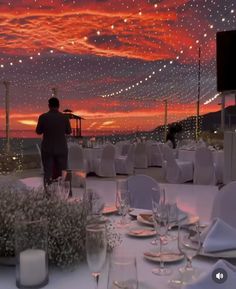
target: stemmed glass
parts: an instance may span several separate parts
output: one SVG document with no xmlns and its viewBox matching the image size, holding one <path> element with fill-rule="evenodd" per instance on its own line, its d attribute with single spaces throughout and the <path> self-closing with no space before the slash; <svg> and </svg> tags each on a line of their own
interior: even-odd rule
<svg viewBox="0 0 236 289">
<path fill-rule="evenodd" d="M 104 224 L 96 223 L 91 223 L 86 226 L 86 246 L 87 262 L 92 275 L 94 278 L 96 282 L 96 284 L 95 288 L 97 289 L 98 287 L 99 277 L 101 273 L 102 268 L 104 265 L 106 259 L 107 243 L 106 232 L 106 228 Z"/>
<path fill-rule="evenodd" d="M 162 202 L 158 203 L 157 203 L 153 201 L 152 204 L 153 208 L 153 212 L 154 224 L 156 232 L 159 237 L 160 243 L 159 252 L 160 266 L 157 268 L 152 269 L 152 273 L 162 276 L 166 276 L 171 274 L 172 272 L 170 269 L 165 267 L 164 264 L 162 248 L 168 228 L 168 206 Z"/>
<path fill-rule="evenodd" d="M 201 245 L 200 237 L 199 224 L 197 223 L 193 225 L 189 226 L 184 225 L 180 223 L 179 225 L 178 234 L 178 247 L 180 252 L 184 255 L 186 260 L 186 264 L 185 267 L 179 269 L 179 270 L 182 275 L 182 283 L 187 283 L 194 280 L 196 276 L 196 272 L 192 265 L 192 260 L 198 253 L 200 251 Z"/>
<path fill-rule="evenodd" d="M 116 206 L 121 216 L 121 220 L 118 221 L 117 225 L 121 227 L 122 227 L 126 226 L 129 222 L 126 220 L 126 216 L 129 210 L 130 204 L 130 193 L 129 195 L 127 180 L 118 180 L 117 182 L 116 201 Z"/>
<path fill-rule="evenodd" d="M 152 188 L 152 206 L 153 214 L 155 214 L 156 209 L 158 204 L 165 204 L 166 202 L 166 196 L 165 189 L 163 188 L 159 189 L 159 190 L 155 188 Z M 153 245 L 158 245 L 159 243 L 159 238 L 157 234 L 156 237 L 153 241 L 152 239 L 151 244 Z M 168 244 L 168 241 L 165 239 L 163 239 L 163 241 L 162 245 L 164 245 Z M 154 220 L 154 215 L 153 217 Z"/>
</svg>

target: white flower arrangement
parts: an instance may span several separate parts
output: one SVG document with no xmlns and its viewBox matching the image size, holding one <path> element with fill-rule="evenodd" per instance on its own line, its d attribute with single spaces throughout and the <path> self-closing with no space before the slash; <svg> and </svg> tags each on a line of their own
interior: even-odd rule
<svg viewBox="0 0 236 289">
<path fill-rule="evenodd" d="M 55 194 L 53 197 L 47 198 L 43 189 L 37 190 L 31 190 L 27 188 L 18 188 L 12 184 L 8 185 L 4 184 L 0 189 L 0 257 L 15 257 L 15 245 L 14 226 L 20 215 L 26 220 L 33 221 L 43 219 L 48 219 L 48 251 L 49 263 L 61 267 L 65 267 L 77 264 L 85 259 L 86 254 L 85 245 L 85 238 L 86 234 L 85 230 L 87 219 L 91 205 L 88 199 L 78 202 L 73 202 L 62 199 Z M 111 250 L 120 240 L 120 236 L 113 230 L 113 226 L 107 223 L 107 234 L 108 250 Z"/>
</svg>

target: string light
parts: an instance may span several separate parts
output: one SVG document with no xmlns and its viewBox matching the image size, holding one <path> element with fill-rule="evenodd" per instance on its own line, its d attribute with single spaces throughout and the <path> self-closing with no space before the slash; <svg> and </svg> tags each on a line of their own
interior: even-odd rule
<svg viewBox="0 0 236 289">
<path fill-rule="evenodd" d="M 82 101 L 87 101 L 87 97 L 97 99 L 100 95 L 104 100 L 104 110 L 109 109 L 110 105 L 108 99 L 113 97 L 117 100 L 121 100 L 120 104 L 116 105 L 112 108 L 112 112 L 120 112 L 122 100 L 129 99 L 134 107 L 144 107 L 148 109 L 152 107 L 152 100 L 160 102 L 167 98 L 170 103 L 181 105 L 181 116 L 191 113 L 186 108 L 190 102 L 193 106 L 196 100 L 197 51 L 199 44 L 204 48 L 202 59 L 201 102 L 205 104 L 209 100 L 214 101 L 215 91 L 215 62 L 211 54 L 212 48 L 209 43 L 213 43 L 216 30 L 235 29 L 235 14 L 234 5 L 229 3 L 222 8 L 218 1 L 208 1 L 205 8 L 198 7 L 196 1 L 190 1 L 188 5 L 182 4 L 175 12 L 181 21 L 177 22 L 176 31 L 187 28 L 185 23 L 189 22 L 189 29 L 186 33 L 186 43 L 181 43 L 182 39 L 176 36 L 175 46 L 168 46 L 171 57 L 163 56 L 163 60 L 143 60 L 139 61 L 134 58 L 126 58 L 127 53 L 123 58 L 118 59 L 115 52 L 121 50 L 120 47 L 125 43 L 127 50 L 135 44 L 128 45 L 134 30 L 139 25 L 141 31 L 147 16 L 152 19 L 152 29 L 145 31 L 137 36 L 137 43 L 143 39 L 150 43 L 149 47 L 144 46 L 143 51 L 150 51 L 151 56 L 153 52 L 152 47 L 158 50 L 158 45 L 153 37 L 159 30 L 164 32 L 165 37 L 174 36 L 172 30 L 174 29 L 167 15 L 172 12 L 170 8 L 165 7 L 160 3 L 153 3 L 148 7 L 140 5 L 135 11 L 124 13 L 122 17 L 114 17 L 114 21 L 109 21 L 101 25 L 94 24 L 93 35 L 86 31 L 86 36 L 80 35 L 77 39 L 68 35 L 68 42 L 64 41 L 52 49 L 40 48 L 29 56 L 22 55 L 17 57 L 7 56 L 0 59 L 0 67 L 4 77 L 11 75 L 13 88 L 20 88 L 23 92 L 18 97 L 24 101 L 27 107 L 34 109 L 30 99 L 44 99 L 39 94 L 45 92 L 45 83 L 49 87 L 55 83 L 63 83 L 61 91 L 65 100 L 68 97 L 78 101 L 78 105 Z M 83 45 L 90 52 L 96 51 L 91 59 L 99 59 L 90 67 L 88 58 L 68 52 L 70 45 L 77 47 Z M 115 54 L 109 59 L 103 58 L 106 49 Z M 193 17 L 188 19 L 187 13 L 188 9 L 192 9 Z M 179 113 L 173 113 L 173 118 L 179 119 Z M 196 54 L 195 60 L 188 55 Z M 161 17 L 167 17 L 162 23 Z M 107 82 L 103 83 L 101 79 L 107 79 Z M 24 92 L 22 86 L 28 87 Z M 37 105 L 40 109 L 42 102 Z M 21 75 L 25 68 L 26 73 Z M 130 105 L 129 110 L 134 110 Z M 66 9 L 66 3 L 62 9 Z M 206 21 L 200 21 L 205 17 Z M 202 23 L 208 23 L 203 27 Z M 195 40 L 191 44 L 190 39 Z M 109 42 L 113 44 L 109 47 Z"/>
</svg>

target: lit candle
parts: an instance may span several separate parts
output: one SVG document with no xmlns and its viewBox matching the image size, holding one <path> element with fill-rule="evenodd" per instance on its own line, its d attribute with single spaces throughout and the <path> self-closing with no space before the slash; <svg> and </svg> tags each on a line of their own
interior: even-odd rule
<svg viewBox="0 0 236 289">
<path fill-rule="evenodd" d="M 44 250 L 34 249 L 29 249 L 21 252 L 19 257 L 20 267 L 20 282 L 22 286 L 31 286 L 38 285 L 44 282 L 47 276 L 46 256 L 46 252 Z"/>
</svg>

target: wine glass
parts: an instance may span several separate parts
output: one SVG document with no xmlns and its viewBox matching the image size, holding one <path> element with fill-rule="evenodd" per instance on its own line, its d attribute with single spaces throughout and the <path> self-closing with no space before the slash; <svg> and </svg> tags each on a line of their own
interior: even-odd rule
<svg viewBox="0 0 236 289">
<path fill-rule="evenodd" d="M 197 223 L 190 226 L 187 226 L 180 223 L 179 225 L 178 234 L 178 246 L 179 250 L 185 257 L 186 261 L 186 265 L 182 268 L 178 269 L 182 275 L 182 281 L 183 283 L 187 283 L 195 280 L 196 275 L 196 271 L 194 267 L 193 269 L 192 262 L 192 260 L 198 253 L 200 251 L 201 245 L 200 237 L 199 224 Z"/>
<path fill-rule="evenodd" d="M 171 230 L 173 226 L 178 226 L 178 223 L 179 211 L 176 203 L 175 202 L 173 203 L 169 203 L 167 204 L 168 208 L 168 222 L 167 233 L 165 237 L 166 242 L 178 240 L 176 239 L 178 238 L 176 234 L 170 234 L 170 230 Z"/>
<path fill-rule="evenodd" d="M 158 204 L 165 204 L 166 200 L 166 198 L 165 189 L 163 188 L 160 189 L 156 188 L 152 188 L 152 208 L 153 214 L 155 214 L 157 210 Z M 153 241 L 152 239 L 151 244 L 153 245 L 158 245 L 159 243 L 159 238 L 157 234 L 156 237 Z M 164 239 L 162 245 L 167 245 L 168 243 L 168 241 Z M 153 219 L 155 219 L 154 217 L 153 215 Z M 155 226 L 155 223 L 154 224 Z"/>
<path fill-rule="evenodd" d="M 106 259 L 107 243 L 106 232 L 106 228 L 104 224 L 94 223 L 86 225 L 86 246 L 87 262 L 92 275 L 94 278 L 96 282 L 96 289 L 98 288 L 99 277 L 101 273 L 101 271 Z"/>
<path fill-rule="evenodd" d="M 127 254 L 124 256 L 111 256 L 109 267 L 108 281 L 108 285 L 107 289 L 136 289 L 138 288 L 137 267 L 136 263 L 136 259 L 135 257 L 127 256 Z"/>
<path fill-rule="evenodd" d="M 116 201 L 116 206 L 121 216 L 121 220 L 119 220 L 117 224 L 119 226 L 117 227 L 122 227 L 126 226 L 129 222 L 126 220 L 126 216 L 129 210 L 130 202 L 130 193 L 129 195 L 127 180 L 118 180 L 117 182 Z"/>
<path fill-rule="evenodd" d="M 154 225 L 156 232 L 157 236 L 159 236 L 160 244 L 159 249 L 159 253 L 160 265 L 158 268 L 154 268 L 151 272 L 157 275 L 164 276 L 170 275 L 172 272 L 170 269 L 165 267 L 164 264 L 162 248 L 165 240 L 165 236 L 167 232 L 168 228 L 168 208 L 166 204 L 162 203 L 157 203 L 153 202 L 153 211 Z"/>
</svg>

